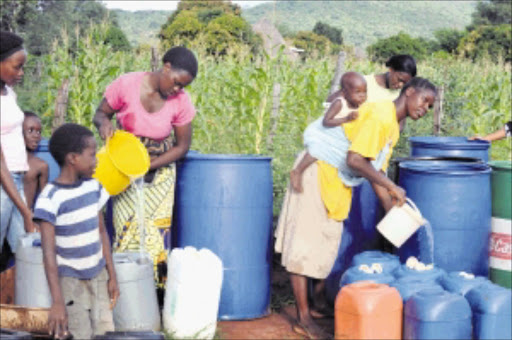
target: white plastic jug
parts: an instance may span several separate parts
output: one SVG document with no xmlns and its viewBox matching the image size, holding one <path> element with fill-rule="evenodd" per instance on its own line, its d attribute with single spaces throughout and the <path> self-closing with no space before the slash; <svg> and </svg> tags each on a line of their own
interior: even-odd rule
<svg viewBox="0 0 512 340">
<path fill-rule="evenodd" d="M 418 228 L 427 222 L 422 216 L 419 210 L 411 199 L 406 198 L 406 204 L 403 204 L 401 207 L 397 206 L 392 207 L 383 219 L 379 223 L 377 226 L 378 231 L 397 248 L 401 247 L 406 240 L 417 231 Z"/>
<path fill-rule="evenodd" d="M 215 335 L 223 276 L 223 265 L 219 257 L 209 250 L 204 248 L 198 251 L 195 247 L 173 248 L 168 261 L 168 278 L 166 284 L 166 291 L 162 315 L 164 328 L 175 338 L 212 339 Z"/>
</svg>

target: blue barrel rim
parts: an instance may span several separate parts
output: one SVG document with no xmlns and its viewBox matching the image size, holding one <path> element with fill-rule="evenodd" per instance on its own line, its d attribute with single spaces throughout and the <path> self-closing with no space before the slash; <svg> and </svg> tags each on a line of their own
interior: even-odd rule
<svg viewBox="0 0 512 340">
<path fill-rule="evenodd" d="M 413 137 L 409 137 L 409 142 L 411 146 L 418 147 L 439 149 L 450 150 L 454 149 L 459 150 L 488 150 L 490 146 L 490 142 L 482 140 L 470 140 L 466 137 L 456 136 L 445 136 L 441 137 L 433 136 L 415 136 Z"/>
<path fill-rule="evenodd" d="M 417 173 L 443 174 L 450 175 L 465 175 L 463 176 L 471 175 L 490 174 L 492 171 L 491 167 L 487 164 L 482 162 L 480 163 L 473 163 L 453 161 L 442 161 L 442 166 L 439 161 L 433 161 L 424 160 L 420 161 L 407 161 L 398 163 L 401 170 L 405 170 Z"/>
<path fill-rule="evenodd" d="M 227 160 L 238 161 L 272 161 L 273 157 L 261 155 L 243 154 L 213 154 L 193 153 L 185 155 L 187 156 L 181 160 L 193 160 L 216 161 L 223 161 Z"/>
</svg>

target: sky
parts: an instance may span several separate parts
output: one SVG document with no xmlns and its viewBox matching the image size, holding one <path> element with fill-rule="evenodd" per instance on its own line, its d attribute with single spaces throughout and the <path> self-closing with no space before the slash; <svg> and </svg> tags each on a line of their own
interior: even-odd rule
<svg viewBox="0 0 512 340">
<path fill-rule="evenodd" d="M 179 1 L 162 0 L 158 1 L 148 0 L 131 1 L 117 0 L 102 0 L 108 9 L 121 9 L 130 11 L 147 10 L 175 10 Z M 232 2 L 237 4 L 244 8 L 251 7 L 267 2 L 272 2 L 270 1 L 239 1 L 233 0 Z"/>
</svg>

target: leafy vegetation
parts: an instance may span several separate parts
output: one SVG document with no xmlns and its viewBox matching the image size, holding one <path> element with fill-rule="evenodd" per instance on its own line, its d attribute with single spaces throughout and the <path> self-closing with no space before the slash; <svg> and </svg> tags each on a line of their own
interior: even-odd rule
<svg viewBox="0 0 512 340">
<path fill-rule="evenodd" d="M 379 39 L 398 34 L 401 30 L 415 37 L 433 38 L 435 30 L 444 29 L 462 30 L 472 22 L 472 14 L 478 2 L 474 1 L 460 1 L 456 2 L 444 1 L 340 1 L 336 2 L 332 1 L 325 2 L 315 1 L 276 1 L 276 25 L 283 36 L 290 36 L 300 31 L 313 30 L 320 18 L 322 23 L 343 31 L 344 43 L 360 46 L 368 46 Z M 158 32 L 173 12 L 167 11 L 139 11 L 133 12 L 118 10 L 114 10 L 120 26 L 127 36 L 132 46 L 151 44 L 156 44 Z M 273 3 L 269 3 L 242 10 L 242 15 L 249 23 L 253 24 L 263 17 L 273 18 Z"/>
<path fill-rule="evenodd" d="M 371 56 L 372 60 L 377 62 L 382 63 L 394 55 L 403 54 L 408 54 L 412 56 L 417 60 L 421 60 L 425 58 L 429 52 L 429 42 L 423 38 L 414 38 L 403 32 L 401 32 L 397 35 L 379 40 L 367 48 L 368 54 Z"/>
<path fill-rule="evenodd" d="M 313 33 L 324 36 L 329 39 L 332 43 L 339 45 L 343 44 L 342 30 L 331 26 L 320 21 L 315 24 L 315 25 L 313 29 Z"/>
<path fill-rule="evenodd" d="M 510 25 L 512 13 L 512 2 L 508 1 L 494 1 L 487 2 L 480 2 L 473 16 L 473 22 L 464 32 L 452 29 L 443 29 L 433 32 L 437 40 L 429 40 L 422 37 L 414 38 L 405 33 L 401 32 L 397 35 L 382 39 L 366 48 L 373 60 L 382 62 L 394 54 L 405 53 L 412 55 L 417 59 L 422 59 L 427 55 L 437 51 L 457 54 L 473 60 L 489 57 L 495 61 L 502 58 L 507 62 L 512 61 L 512 26 Z"/>
<path fill-rule="evenodd" d="M 472 24 L 469 28 L 471 31 L 472 27 L 482 25 L 493 25 L 512 24 L 512 2 L 505 0 L 491 0 L 489 1 L 483 1 L 478 3 L 475 11 L 472 15 Z"/>
<path fill-rule="evenodd" d="M 162 32 L 169 30 L 180 31 L 180 39 L 186 39 L 196 34 L 202 37 L 187 41 L 200 60 L 198 76 L 188 89 L 198 112 L 194 122 L 193 149 L 204 153 L 263 154 L 272 156 L 275 200 L 274 213 L 279 211 L 291 166 L 296 155 L 302 148 L 302 134 L 307 125 L 322 113 L 322 103 L 327 96 L 336 61 L 327 53 L 310 54 L 302 61 L 292 62 L 280 54 L 274 59 L 264 53 L 256 55 L 252 53 L 254 46 L 242 41 L 250 39 L 237 7 L 218 8 L 196 5 L 187 1 L 171 17 Z M 61 30 L 59 41 L 54 42 L 49 53 L 41 56 L 30 55 L 26 70 L 25 82 L 17 91 L 21 109 L 35 111 L 42 117 L 45 137 L 49 137 L 58 90 L 66 79 L 70 82 L 69 100 L 66 121 L 79 123 L 93 129 L 92 118 L 107 85 L 119 75 L 131 71 L 146 71 L 150 69 L 150 54 L 148 48 L 143 46 L 128 52 L 112 43 L 107 43 L 111 24 L 106 20 L 77 35 L 67 30 Z M 428 78 L 444 89 L 444 116 L 441 133 L 447 136 L 460 136 L 483 135 L 501 128 L 510 115 L 512 102 L 511 65 L 498 54 L 492 59 L 484 53 L 473 59 L 451 54 L 458 36 L 456 32 L 447 30 L 436 34 L 438 46 L 444 53 L 424 53 L 418 64 L 419 75 Z M 417 122 L 408 122 L 394 156 L 408 155 L 407 136 L 432 134 L 432 115 Z M 349 55 L 344 68 L 366 74 L 385 71 L 379 59 L 371 60 L 353 58 Z M 436 47 L 429 41 L 423 40 L 423 47 L 416 44 L 418 39 L 401 32 L 401 42 L 396 43 L 397 50 L 388 50 L 384 53 L 402 53 L 409 45 L 421 52 Z M 492 145 L 492 159 L 511 159 L 511 146 L 509 141 L 498 141 Z M 474 27 L 461 41 L 475 35 L 487 37 L 487 44 L 498 42 L 486 29 L 504 29 L 499 25 Z M 331 42 L 326 36 L 304 31 L 304 41 L 318 43 L 318 50 L 331 47 Z M 475 46 L 486 41 L 482 38 L 472 40 Z M 20 14 L 18 22 L 22 23 L 29 14 Z M 276 84 L 279 84 L 278 103 L 275 102 Z M 208 39 L 215 40 L 215 46 L 207 45 Z M 394 45 L 389 42 L 382 45 L 387 48 Z"/>
<path fill-rule="evenodd" d="M 322 102 L 327 96 L 336 61 L 331 57 L 310 58 L 305 62 L 292 62 L 281 56 L 271 58 L 265 55 L 255 58 L 246 53 L 228 55 L 219 60 L 210 55 L 205 49 L 197 49 L 200 71 L 188 90 L 198 111 L 195 121 L 192 149 L 205 153 L 262 154 L 273 156 L 275 214 L 279 211 L 291 166 L 296 155 L 302 148 L 302 134 L 306 126 L 322 113 Z M 106 85 L 122 73 L 150 69 L 150 54 L 144 49 L 132 52 L 114 51 L 111 46 L 96 43 L 95 39 L 102 41 L 106 26 L 95 29 L 79 42 L 79 48 L 75 54 L 69 53 L 66 42 L 54 45 L 52 53 L 38 59 L 31 57 L 27 68 L 26 81 L 17 91 L 22 109 L 36 112 L 43 116 L 44 136 L 49 136 L 57 92 L 64 78 L 71 80 L 67 120 L 79 123 L 92 128 L 92 116 L 103 95 Z M 445 90 L 444 117 L 442 124 L 442 135 L 463 136 L 482 135 L 500 128 L 510 116 L 512 99 L 511 74 L 510 65 L 485 59 L 474 63 L 469 60 L 448 55 L 428 57 L 418 64 L 419 74 L 430 79 L 437 85 L 443 85 Z M 407 137 L 414 135 L 432 135 L 432 114 L 415 123 L 409 121 L 394 156 L 408 155 Z M 345 68 L 365 74 L 386 71 L 381 64 L 365 60 L 348 58 Z M 510 159 L 511 145 L 506 141 L 493 143 L 492 159 Z M 280 84 L 278 114 L 272 112 L 274 87 L 276 83 Z"/>
<path fill-rule="evenodd" d="M 112 26 L 117 27 L 117 21 L 109 16 L 109 12 L 104 5 L 96 1 L 25 0 L 1 0 L 1 19 L 0 26 L 2 30 L 14 31 L 22 36 L 25 40 L 25 45 L 30 53 L 37 55 L 47 54 L 51 49 L 55 40 L 61 36 L 63 31 L 67 35 L 69 42 L 69 47 L 73 49 L 90 25 L 107 21 Z M 123 32 L 113 29 L 110 39 L 116 42 L 118 48 L 127 49 L 126 44 L 118 45 L 126 40 Z"/>
<path fill-rule="evenodd" d="M 310 31 L 299 31 L 294 35 L 293 40 L 293 44 L 294 46 L 303 50 L 302 57 L 316 57 L 319 55 L 327 54 L 331 52 L 331 43 L 327 37 L 315 33 Z"/>
<path fill-rule="evenodd" d="M 464 36 L 459 43 L 458 50 L 461 54 L 473 60 L 488 56 L 493 60 L 498 60 L 499 58 L 503 58 L 508 62 L 512 62 L 512 27 L 509 23 L 496 26 L 479 26 Z"/>
<path fill-rule="evenodd" d="M 241 11 L 239 7 L 228 1 L 201 1 L 183 0 L 178 5 L 177 10 L 173 13 L 162 27 L 159 35 L 161 39 L 162 47 L 167 48 L 179 44 L 187 46 L 195 45 L 199 44 L 205 46 L 208 53 L 214 55 L 224 55 L 231 49 L 241 46 L 249 46 L 254 53 L 258 50 L 261 40 L 253 32 L 250 25 L 241 16 Z"/>
<path fill-rule="evenodd" d="M 146 46 L 158 46 L 159 42 L 158 34 L 162 25 L 166 22 L 167 18 L 171 15 L 171 11 L 152 10 L 142 11 L 137 11 L 133 12 L 116 9 L 110 11 L 116 17 L 120 27 L 125 34 L 130 44 L 135 47 L 139 45 Z"/>
</svg>

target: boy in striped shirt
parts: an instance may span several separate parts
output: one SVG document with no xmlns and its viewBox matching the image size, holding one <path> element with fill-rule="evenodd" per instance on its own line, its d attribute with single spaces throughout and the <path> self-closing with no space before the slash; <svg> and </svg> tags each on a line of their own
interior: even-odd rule
<svg viewBox="0 0 512 340">
<path fill-rule="evenodd" d="M 38 198 L 34 210 L 34 219 L 39 220 L 41 228 L 43 255 L 46 274 L 52 297 L 52 304 L 49 315 L 49 332 L 56 338 L 68 338 L 70 334 L 79 339 L 90 339 L 107 331 L 114 331 L 112 310 L 119 295 L 119 291 L 113 263 L 109 240 L 104 224 L 102 208 L 109 198 L 108 194 L 98 181 L 91 178 L 96 165 L 96 143 L 92 132 L 85 127 L 75 124 L 64 124 L 55 131 L 49 141 L 50 152 L 60 167 L 60 175 L 54 181 L 47 184 Z"/>
</svg>

